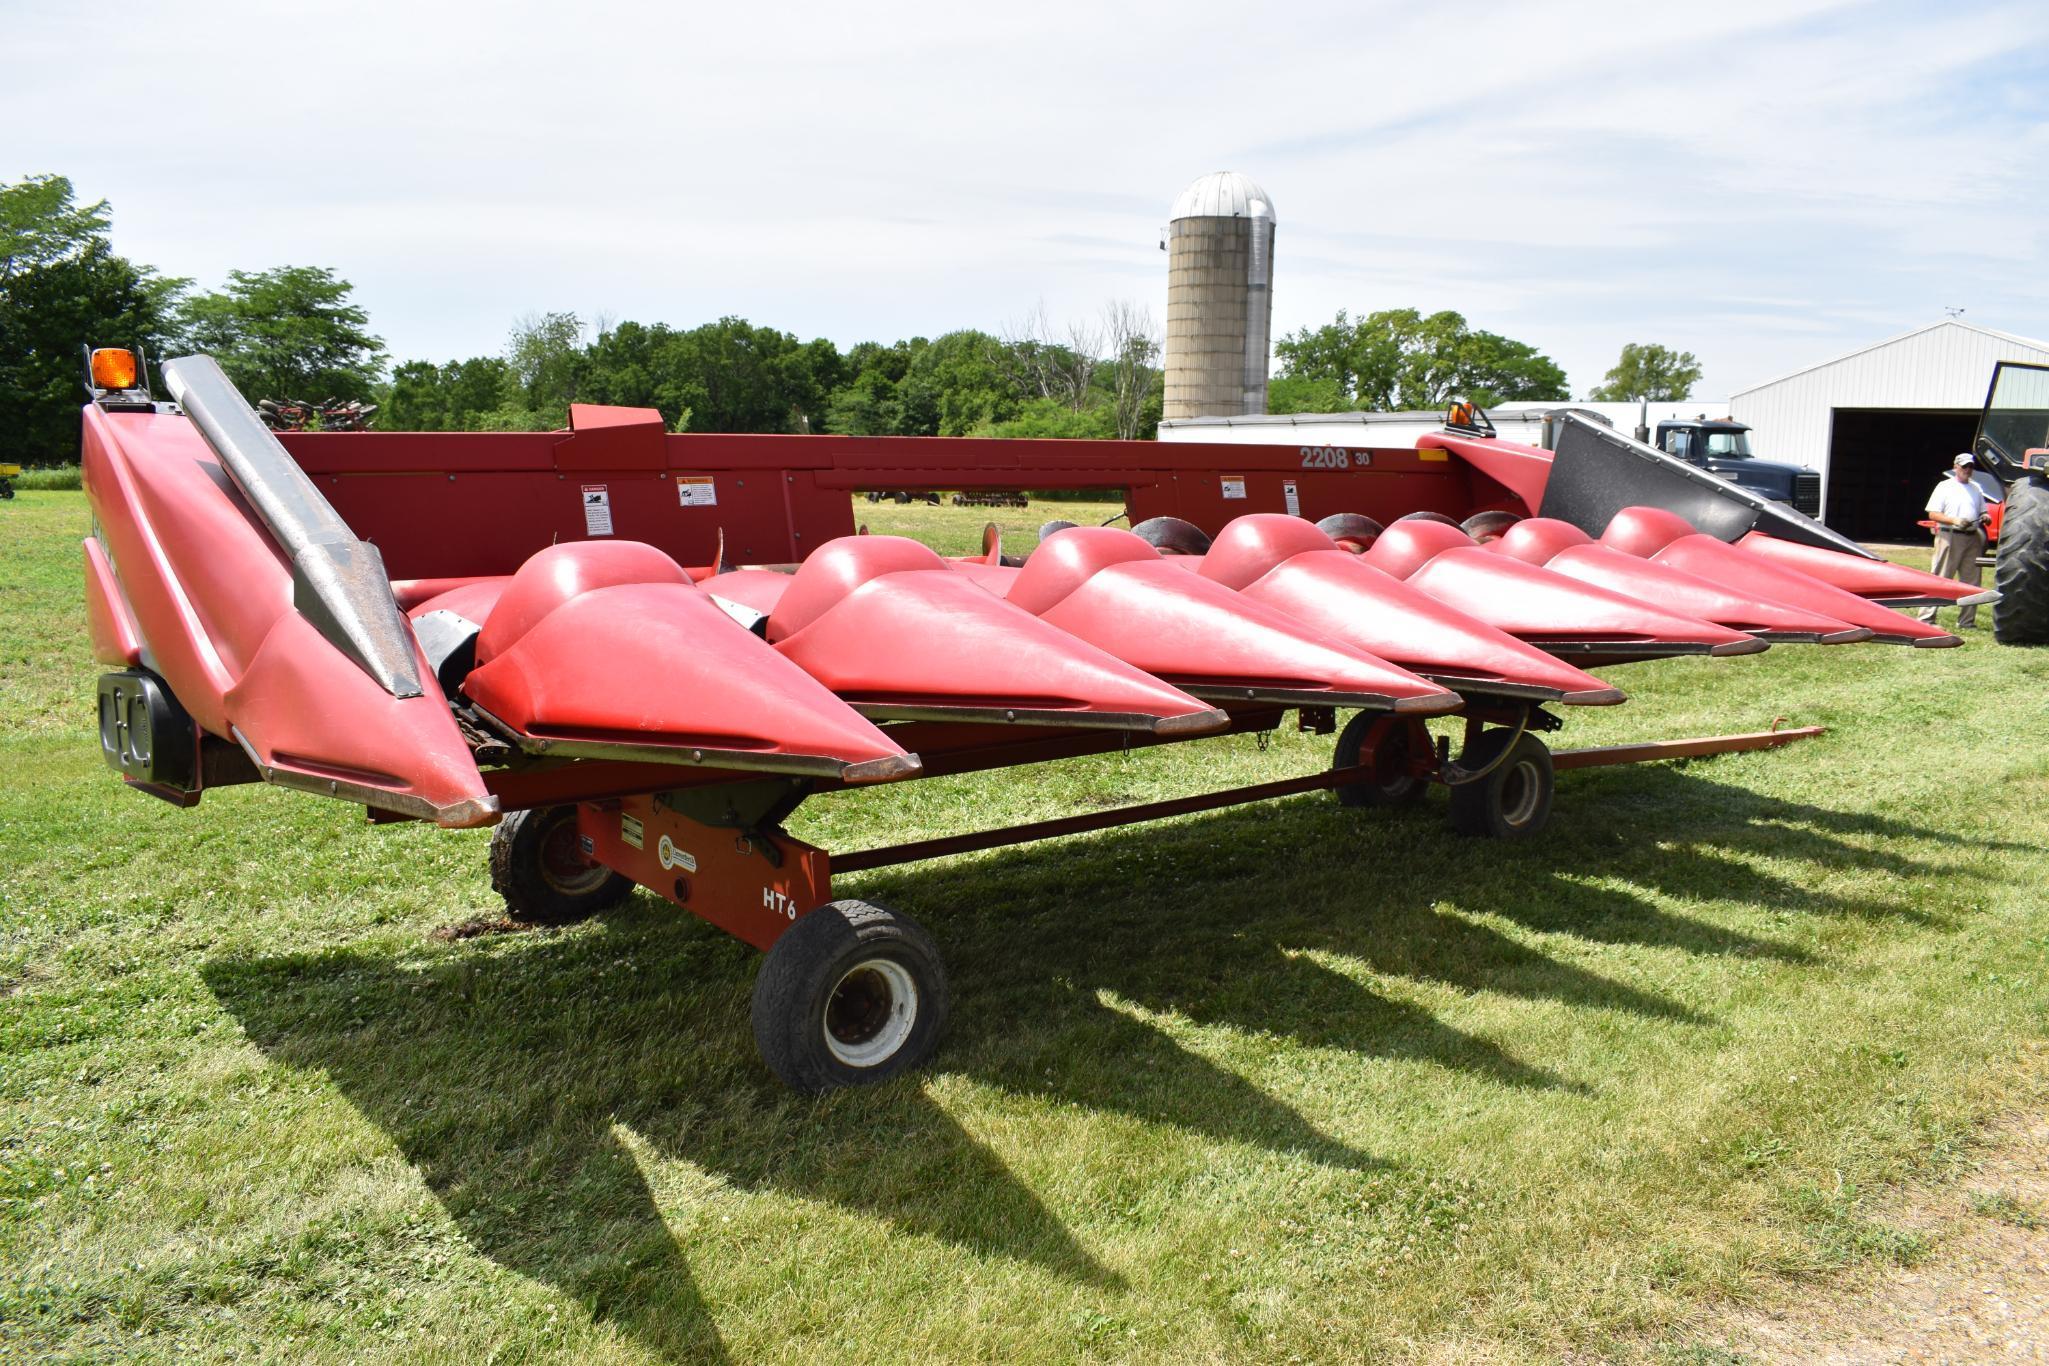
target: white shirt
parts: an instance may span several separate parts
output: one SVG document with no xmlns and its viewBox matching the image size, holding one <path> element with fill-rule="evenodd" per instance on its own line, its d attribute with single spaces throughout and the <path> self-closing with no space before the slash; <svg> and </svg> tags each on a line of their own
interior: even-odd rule
<svg viewBox="0 0 2049 1366">
<path fill-rule="evenodd" d="M 1986 497 L 1974 482 L 1957 480 L 1951 476 L 1941 481 L 1928 500 L 1925 510 L 1931 514 L 1960 519 L 1974 523 L 1985 515 Z"/>
</svg>

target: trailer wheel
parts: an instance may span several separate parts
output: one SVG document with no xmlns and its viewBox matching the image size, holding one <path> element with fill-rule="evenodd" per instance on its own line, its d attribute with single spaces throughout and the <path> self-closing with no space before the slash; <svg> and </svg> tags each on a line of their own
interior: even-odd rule
<svg viewBox="0 0 2049 1366">
<path fill-rule="evenodd" d="M 1501 839 L 1524 838 L 1538 833 L 1548 821 L 1554 789 L 1554 772 L 1549 748 L 1532 735 L 1498 729 L 1487 731 L 1461 756 L 1460 765 L 1472 771 L 1494 765 L 1482 778 L 1450 787 L 1450 822 L 1459 833 Z"/>
<path fill-rule="evenodd" d="M 619 903 L 635 886 L 632 880 L 586 858 L 580 846 L 574 805 L 517 811 L 504 818 L 493 831 L 490 847 L 491 885 L 501 894 L 512 919 L 532 924 L 557 925 L 581 920 Z"/>
<path fill-rule="evenodd" d="M 767 952 L 753 991 L 752 1022 L 760 1054 L 772 1071 L 790 1088 L 807 1093 L 879 1082 L 923 1064 L 934 1051 L 948 1015 L 949 993 L 942 960 L 930 937 L 914 921 L 867 902 L 838 899 L 799 918 Z"/>
<path fill-rule="evenodd" d="M 2008 490 L 1994 570 L 1994 586 L 2002 596 L 1992 609 L 1995 641 L 2004 645 L 2049 645 L 2049 483 L 2038 473 L 2029 473 L 2014 482 Z"/>
<path fill-rule="evenodd" d="M 1370 761 L 1375 768 L 1372 777 L 1334 789 L 1341 804 L 1353 807 L 1391 807 L 1413 803 L 1422 798 L 1427 782 L 1407 771 L 1412 755 L 1412 725 L 1385 713 L 1359 712 L 1341 730 L 1332 759 L 1334 768 L 1346 768 Z"/>
</svg>

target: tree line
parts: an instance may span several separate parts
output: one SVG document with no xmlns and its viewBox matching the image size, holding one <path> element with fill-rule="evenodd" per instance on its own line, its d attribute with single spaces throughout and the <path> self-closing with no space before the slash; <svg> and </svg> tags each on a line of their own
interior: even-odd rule
<svg viewBox="0 0 2049 1366">
<path fill-rule="evenodd" d="M 1268 407 L 1274 413 L 1431 410 L 1463 397 L 1485 406 L 1518 400 L 1567 402 L 1572 398 L 1564 370 L 1550 358 L 1526 343 L 1474 328 L 1456 311 L 1425 315 L 1413 308 L 1381 310 L 1355 320 L 1341 309 L 1332 323 L 1291 333 L 1275 343 L 1279 374 L 1269 384 Z M 1695 356 L 1656 344 L 1626 344 L 1617 365 L 1585 397 L 1590 401 L 1679 400 L 1689 397 L 1702 372 Z"/>
<path fill-rule="evenodd" d="M 83 345 L 139 345 L 155 358 L 201 350 L 215 357 L 248 398 L 374 401 L 385 430 L 550 430 L 566 425 L 569 404 L 583 402 L 656 408 L 671 430 L 1151 439 L 1161 417 L 1160 341 L 1148 310 L 1123 301 L 1057 333 L 1042 307 L 998 334 L 972 329 L 847 348 L 727 316 L 692 328 L 546 312 L 519 317 L 499 352 L 450 361 L 392 360 L 348 282 L 329 268 L 302 266 L 231 272 L 222 288 L 207 291 L 114 252 L 106 200 L 80 206 L 67 178 L 45 174 L 0 186 L 0 459 L 32 464 L 76 460 Z M 1272 412 L 1438 407 L 1455 395 L 1488 402 L 1569 397 L 1564 370 L 1533 346 L 1471 327 L 1459 313 L 1392 309 L 1301 330 L 1278 341 Z M 1632 344 L 1596 396 L 1683 398 L 1700 373 L 1691 355 Z"/>
</svg>

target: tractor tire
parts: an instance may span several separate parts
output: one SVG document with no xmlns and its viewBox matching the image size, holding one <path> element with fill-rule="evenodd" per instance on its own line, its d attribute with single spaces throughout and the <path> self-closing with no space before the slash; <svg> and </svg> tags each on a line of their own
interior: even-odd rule
<svg viewBox="0 0 2049 1366">
<path fill-rule="evenodd" d="M 1994 586 L 2002 597 L 1992 606 L 1994 638 L 2001 645 L 2049 645 L 2049 481 L 2040 473 L 2028 473 L 2016 481 L 2009 490 L 2002 522 L 1994 569 Z"/>
<path fill-rule="evenodd" d="M 1536 835 L 1548 822 L 1554 789 L 1554 772 L 1549 749 L 1534 736 L 1500 729 L 1486 731 L 1459 760 L 1467 770 L 1495 765 L 1481 778 L 1450 787 L 1450 823 L 1460 834 L 1499 839 L 1519 839 Z"/>
<path fill-rule="evenodd" d="M 930 937 L 912 920 L 867 902 L 839 899 L 799 917 L 766 954 L 752 994 L 752 1023 L 760 1056 L 777 1077 L 793 1090 L 813 1094 L 847 1086 L 877 1083 L 924 1064 L 936 1049 L 949 1011 L 949 990 L 942 960 Z"/>
<path fill-rule="evenodd" d="M 534 925 L 562 925 L 584 919 L 621 902 L 636 886 L 631 879 L 584 858 L 579 844 L 575 805 L 517 811 L 504 818 L 492 832 L 490 847 L 490 878 L 513 920 Z"/>
<path fill-rule="evenodd" d="M 1384 808 L 1413 804 L 1423 797 L 1428 781 L 1405 771 L 1411 755 L 1412 725 L 1387 713 L 1361 712 L 1353 716 L 1340 733 L 1333 756 L 1333 768 L 1349 768 L 1362 763 L 1362 754 L 1370 753 L 1376 771 L 1373 778 L 1333 789 L 1340 803 L 1345 806 Z"/>
<path fill-rule="evenodd" d="M 1401 521 L 1426 521 L 1456 527 L 1460 526 L 1458 520 L 1442 513 L 1427 510 L 1408 513 L 1396 520 Z"/>
</svg>

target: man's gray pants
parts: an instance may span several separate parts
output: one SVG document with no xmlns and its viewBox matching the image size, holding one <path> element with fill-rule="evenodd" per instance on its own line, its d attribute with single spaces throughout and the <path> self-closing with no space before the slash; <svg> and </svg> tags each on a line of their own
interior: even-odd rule
<svg viewBox="0 0 2049 1366">
<path fill-rule="evenodd" d="M 1986 543 L 1981 532 L 1936 529 L 1931 573 L 1967 584 L 1975 589 L 1982 588 L 1982 567 L 1977 563 Z M 1976 605 L 1959 607 L 1958 629 L 1966 629 L 1975 626 Z M 1932 623 L 1936 621 L 1938 608 L 1931 606 L 1923 609 L 1919 615 L 1920 621 Z"/>
</svg>

